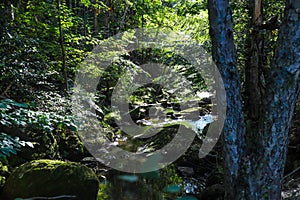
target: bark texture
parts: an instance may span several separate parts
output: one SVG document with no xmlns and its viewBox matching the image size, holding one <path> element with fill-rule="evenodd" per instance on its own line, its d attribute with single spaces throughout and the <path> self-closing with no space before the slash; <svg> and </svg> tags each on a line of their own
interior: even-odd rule
<svg viewBox="0 0 300 200">
<path fill-rule="evenodd" d="M 242 109 L 242 101 L 240 89 L 240 82 L 236 65 L 236 53 L 233 40 L 232 19 L 229 4 L 229 0 L 208 0 L 208 6 L 209 10 L 210 32 L 212 43 L 213 58 L 224 80 L 227 98 L 227 117 L 224 128 L 225 174 L 225 183 L 226 199 L 247 199 L 256 200 L 267 199 L 274 200 L 281 199 L 281 193 L 285 160 L 287 151 L 288 139 L 288 134 L 290 129 L 295 106 L 299 94 L 300 83 L 299 79 L 300 67 L 300 0 L 286 0 L 286 4 L 285 15 L 281 26 L 275 51 L 271 66 L 271 70 L 267 81 L 265 93 L 261 101 L 261 105 L 258 111 L 258 116 L 257 133 L 249 136 L 245 138 L 245 127 Z"/>
<path fill-rule="evenodd" d="M 300 66 L 300 1 L 294 0 L 286 0 L 285 16 L 281 26 L 273 60 L 271 64 L 272 71 L 267 81 L 266 93 L 264 97 L 260 115 L 261 115 L 258 133 L 254 141 L 255 151 L 250 153 L 249 157 L 251 165 L 249 169 L 248 182 L 249 189 L 247 199 L 281 199 L 281 193 L 285 161 L 287 152 L 289 132 L 296 103 L 299 96 L 299 87 L 300 82 L 299 78 Z"/>
<path fill-rule="evenodd" d="M 224 145 L 225 183 L 226 199 L 234 199 L 237 194 L 233 192 L 239 187 L 239 176 L 241 157 L 245 148 L 245 128 L 242 110 L 242 103 L 240 83 L 237 67 L 237 57 L 233 38 L 232 17 L 229 5 L 229 0 L 209 0 L 208 3 L 210 27 L 210 33 L 212 40 L 212 49 L 213 59 L 218 68 L 223 79 L 226 92 L 227 108 L 227 115 L 224 126 Z"/>
<path fill-rule="evenodd" d="M 246 89 L 245 96 L 247 96 L 246 103 L 247 113 L 247 118 L 251 120 L 251 125 L 253 131 L 258 128 L 256 122 L 259 117 L 259 110 L 261 105 L 261 101 L 262 95 L 260 88 L 260 79 L 264 62 L 263 51 L 263 37 L 261 31 L 262 29 L 259 28 L 262 23 L 262 0 L 250 0 L 249 3 L 250 12 L 250 16 L 249 24 L 250 30 L 248 34 L 246 48 L 247 46 L 247 57 L 245 65 L 245 85 Z"/>
</svg>

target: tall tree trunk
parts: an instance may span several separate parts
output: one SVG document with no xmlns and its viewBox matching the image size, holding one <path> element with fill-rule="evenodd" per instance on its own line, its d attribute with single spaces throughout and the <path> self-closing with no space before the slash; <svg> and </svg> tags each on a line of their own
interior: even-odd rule
<svg viewBox="0 0 300 200">
<path fill-rule="evenodd" d="M 229 5 L 229 0 L 209 0 L 208 3 L 210 29 L 210 33 L 212 40 L 212 51 L 213 59 L 217 66 L 223 79 L 227 98 L 227 117 L 224 126 L 224 148 L 225 156 L 224 154 L 225 174 L 225 190 L 228 191 L 226 195 L 228 199 L 233 199 L 237 194 L 233 192 L 239 185 L 239 176 L 241 157 L 245 148 L 245 128 L 242 110 L 242 103 L 240 83 L 237 67 L 237 57 L 233 38 L 232 17 Z"/>
<path fill-rule="evenodd" d="M 97 35 L 98 33 L 98 19 L 99 9 L 98 8 L 94 8 L 94 35 Z"/>
<path fill-rule="evenodd" d="M 267 199 L 274 200 L 281 199 L 281 192 L 284 168 L 286 157 L 288 141 L 288 135 L 296 102 L 300 92 L 300 82 L 299 78 L 300 70 L 300 1 L 296 0 L 286 0 L 286 5 L 285 16 L 282 23 L 278 38 L 273 60 L 271 64 L 272 71 L 268 75 L 267 86 L 259 112 L 259 120 L 257 134 L 246 138 L 244 135 L 245 128 L 243 119 L 239 80 L 236 65 L 235 52 L 232 34 L 232 23 L 230 10 L 228 0 L 208 0 L 210 27 L 210 32 L 212 40 L 213 50 L 213 57 L 223 77 L 226 90 L 228 105 L 228 114 L 224 130 L 225 170 L 225 179 L 226 199 L 248 199 L 254 200 Z"/>
<path fill-rule="evenodd" d="M 250 121 L 253 133 L 257 131 L 257 123 L 259 116 L 259 109 L 261 102 L 262 95 L 260 89 L 260 79 L 261 73 L 263 66 L 263 38 L 261 32 L 260 26 L 262 22 L 263 18 L 262 13 L 262 0 L 250 0 L 249 2 L 250 14 L 251 18 L 249 22 L 250 31 L 249 32 L 246 47 L 247 45 L 247 54 L 245 70 L 245 82 L 246 92 L 245 96 L 247 96 L 246 104 L 247 110 L 247 117 Z"/>
<path fill-rule="evenodd" d="M 273 59 L 271 65 L 272 70 L 270 75 L 268 75 L 266 93 L 263 99 L 262 110 L 258 133 L 255 140 L 255 151 L 249 157 L 251 164 L 250 170 L 252 181 L 248 180 L 249 190 L 249 196 L 256 197 L 251 199 L 261 199 L 267 197 L 270 199 L 281 199 L 281 193 L 284 169 L 288 144 L 288 136 L 297 99 L 299 96 L 300 82 L 299 78 L 300 68 L 300 1 L 296 0 L 286 0 L 286 4 L 285 15 L 281 26 Z"/>
<path fill-rule="evenodd" d="M 115 33 L 112 33 L 111 26 L 110 28 L 111 21 L 110 23 L 111 19 L 111 11 L 110 11 L 108 12 L 107 13 L 105 17 L 105 21 L 106 33 L 105 33 L 107 38 L 108 37 L 109 37 Z M 111 0 L 107 0 L 106 4 L 110 9 L 112 6 L 112 2 Z"/>
<path fill-rule="evenodd" d="M 58 16 L 59 39 L 61 50 L 62 67 L 62 69 L 61 69 L 64 79 L 64 83 L 66 91 L 68 88 L 67 72 L 66 65 L 66 59 L 65 52 L 64 39 L 62 26 L 61 19 L 61 13 L 60 9 L 61 5 L 61 0 L 57 0 Z"/>
<path fill-rule="evenodd" d="M 85 5 L 83 5 L 83 22 L 84 32 L 84 36 L 87 36 L 87 17 L 88 19 L 87 14 L 87 9 Z"/>
</svg>

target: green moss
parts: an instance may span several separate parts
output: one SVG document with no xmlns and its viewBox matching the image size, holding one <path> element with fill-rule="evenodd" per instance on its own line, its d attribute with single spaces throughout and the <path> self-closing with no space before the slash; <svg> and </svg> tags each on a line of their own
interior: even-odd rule
<svg viewBox="0 0 300 200">
<path fill-rule="evenodd" d="M 2 187 L 3 188 L 7 178 L 9 174 L 9 171 L 7 166 L 4 166 L 2 162 L 0 162 L 0 191 L 2 191 Z"/>
<path fill-rule="evenodd" d="M 14 171 L 7 181 L 4 188 L 3 197 L 7 199 L 37 197 L 35 196 L 46 197 L 53 197 L 63 195 L 73 195 L 77 197 L 72 199 L 78 199 L 94 200 L 97 195 L 99 183 L 97 177 L 92 170 L 87 167 L 86 166 L 71 162 L 66 162 L 54 160 L 36 160 L 24 164 Z"/>
<path fill-rule="evenodd" d="M 97 200 L 105 200 L 109 198 L 107 194 L 108 192 L 108 185 L 106 184 L 100 184 L 97 196 Z"/>
</svg>

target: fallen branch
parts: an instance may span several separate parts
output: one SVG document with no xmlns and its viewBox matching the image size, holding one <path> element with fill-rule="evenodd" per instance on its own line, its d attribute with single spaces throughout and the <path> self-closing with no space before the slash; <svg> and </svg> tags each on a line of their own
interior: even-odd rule
<svg viewBox="0 0 300 200">
<path fill-rule="evenodd" d="M 298 171 L 300 170 L 300 166 L 294 170 L 285 176 L 284 175 L 284 180 L 288 177 L 292 175 Z"/>
<path fill-rule="evenodd" d="M 54 199 L 69 198 L 76 198 L 76 196 L 72 195 L 59 195 L 61 196 L 49 197 L 33 197 L 24 199 L 20 198 L 16 198 L 19 200 L 33 200 L 40 199 L 38 200 L 45 199 L 49 199 L 47 200 L 51 199 L 49 200 Z"/>
<path fill-rule="evenodd" d="M 8 84 L 8 86 L 5 90 L 1 95 L 9 96 L 7 94 L 8 90 L 9 91 L 13 84 L 13 82 L 11 82 L 9 86 Z"/>
</svg>

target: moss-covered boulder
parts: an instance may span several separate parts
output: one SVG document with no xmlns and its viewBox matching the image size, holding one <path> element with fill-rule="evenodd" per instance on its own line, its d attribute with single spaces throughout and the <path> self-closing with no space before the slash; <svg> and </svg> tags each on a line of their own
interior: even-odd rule
<svg viewBox="0 0 300 200">
<path fill-rule="evenodd" d="M 36 160 L 24 164 L 17 168 L 9 177 L 4 187 L 2 195 L 0 199 L 12 200 L 16 198 L 47 197 L 62 197 L 59 199 L 96 200 L 99 185 L 99 181 L 93 171 L 86 166 L 71 162 L 56 161 L 50 160 Z"/>
</svg>

